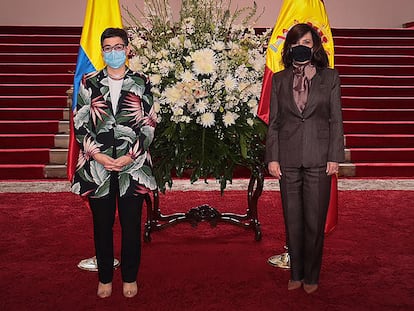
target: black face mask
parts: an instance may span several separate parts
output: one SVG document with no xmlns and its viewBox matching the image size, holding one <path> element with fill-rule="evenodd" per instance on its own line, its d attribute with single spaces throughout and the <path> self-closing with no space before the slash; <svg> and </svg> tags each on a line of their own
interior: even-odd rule
<svg viewBox="0 0 414 311">
<path fill-rule="evenodd" d="M 291 50 L 292 57 L 294 61 L 299 62 L 303 62 L 311 60 L 312 54 L 312 49 L 306 46 L 300 45 L 294 47 L 292 47 Z"/>
</svg>

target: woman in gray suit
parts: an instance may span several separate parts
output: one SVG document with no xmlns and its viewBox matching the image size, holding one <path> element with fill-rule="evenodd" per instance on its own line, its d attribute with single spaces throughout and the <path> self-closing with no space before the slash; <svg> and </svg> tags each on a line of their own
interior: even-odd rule
<svg viewBox="0 0 414 311">
<path fill-rule="evenodd" d="M 344 144 L 339 74 L 336 70 L 328 68 L 328 58 L 317 32 L 309 24 L 296 24 L 287 34 L 282 56 L 285 69 L 273 75 L 269 125 L 266 143 L 265 161 L 268 166 L 269 173 L 279 179 L 291 268 L 291 275 L 288 285 L 288 291 L 303 287 L 308 294 L 317 291 L 322 260 L 325 222 L 330 198 L 331 175 L 338 173 L 339 163 L 344 161 Z"/>
</svg>

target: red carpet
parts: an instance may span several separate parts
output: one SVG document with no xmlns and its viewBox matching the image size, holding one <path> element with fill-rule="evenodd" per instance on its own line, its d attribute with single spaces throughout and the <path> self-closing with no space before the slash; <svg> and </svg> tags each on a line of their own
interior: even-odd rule
<svg viewBox="0 0 414 311">
<path fill-rule="evenodd" d="M 259 215 L 262 226 L 263 240 L 255 243 L 253 232 L 226 224 L 219 224 L 217 228 L 211 228 L 206 222 L 193 229 L 189 224 L 181 224 L 153 234 L 151 243 L 143 245 L 143 258 L 139 275 L 140 291 L 136 298 L 127 301 L 122 295 L 119 269 L 115 273 L 113 297 L 103 300 L 96 298 L 97 274 L 79 270 L 76 266 L 80 260 L 93 255 L 91 215 L 77 196 L 67 193 L 0 194 L 0 223 L 2 230 L 0 249 L 2 264 L 0 274 L 1 310 L 119 310 L 174 311 L 255 310 L 259 311 L 278 310 L 414 310 L 413 228 L 414 210 L 414 191 L 340 191 L 339 196 L 339 226 L 326 240 L 324 261 L 319 292 L 309 296 L 300 290 L 289 293 L 286 288 L 290 273 L 269 266 L 266 262 L 267 258 L 282 250 L 284 238 L 279 192 L 266 192 L 259 200 Z M 223 211 L 244 211 L 246 193 L 238 191 L 228 191 L 223 198 L 213 192 L 174 192 L 160 198 L 163 211 L 185 211 L 192 207 L 206 203 Z M 119 225 L 115 227 L 117 251 L 119 247 Z"/>
</svg>

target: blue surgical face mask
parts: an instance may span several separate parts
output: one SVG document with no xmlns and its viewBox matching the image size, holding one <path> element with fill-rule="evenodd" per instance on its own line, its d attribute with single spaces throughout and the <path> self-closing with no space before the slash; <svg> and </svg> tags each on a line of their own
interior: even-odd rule
<svg viewBox="0 0 414 311">
<path fill-rule="evenodd" d="M 124 50 L 120 51 L 117 51 L 113 50 L 110 52 L 104 52 L 104 60 L 106 64 L 110 67 L 115 69 L 119 68 L 125 63 L 126 59 L 126 54 Z"/>
</svg>

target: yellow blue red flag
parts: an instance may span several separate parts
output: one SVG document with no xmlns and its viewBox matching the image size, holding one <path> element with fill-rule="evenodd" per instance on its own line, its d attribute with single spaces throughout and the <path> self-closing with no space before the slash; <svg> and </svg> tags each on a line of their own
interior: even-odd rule
<svg viewBox="0 0 414 311">
<path fill-rule="evenodd" d="M 72 112 L 75 111 L 77 103 L 77 96 L 81 80 L 84 74 L 103 69 L 105 65 L 102 56 L 100 38 L 103 31 L 107 28 L 111 27 L 118 28 L 122 28 L 122 19 L 118 0 L 88 0 L 86 10 L 82 31 L 74 79 L 72 102 Z M 79 147 L 76 141 L 73 129 L 73 119 L 71 115 L 70 122 L 70 134 L 68 155 L 67 162 L 67 175 L 69 180 L 72 180 L 75 170 L 79 152 Z"/>
<path fill-rule="evenodd" d="M 284 0 L 281 7 L 277 21 L 268 44 L 266 55 L 266 63 L 260 100 L 257 114 L 267 125 L 269 121 L 270 101 L 273 74 L 284 69 L 282 61 L 282 51 L 287 32 L 295 25 L 299 23 L 308 23 L 320 34 L 324 49 L 327 53 L 330 67 L 334 68 L 334 45 L 330 26 L 323 1 L 321 0 Z M 338 219 L 338 199 L 337 176 L 333 175 L 331 185 L 331 195 L 325 227 L 325 234 L 329 233 L 336 227 Z"/>
<path fill-rule="evenodd" d="M 287 32 L 295 25 L 299 23 L 307 23 L 317 30 L 321 37 L 324 48 L 328 55 L 330 68 L 334 67 L 334 47 L 332 35 L 329 23 L 324 4 L 322 0 L 284 0 L 281 7 L 277 21 L 268 44 L 266 55 L 266 64 L 263 81 L 261 96 L 258 111 L 258 117 L 268 124 L 269 119 L 269 114 L 271 87 L 273 74 L 284 69 L 282 61 L 282 51 Z"/>
</svg>

